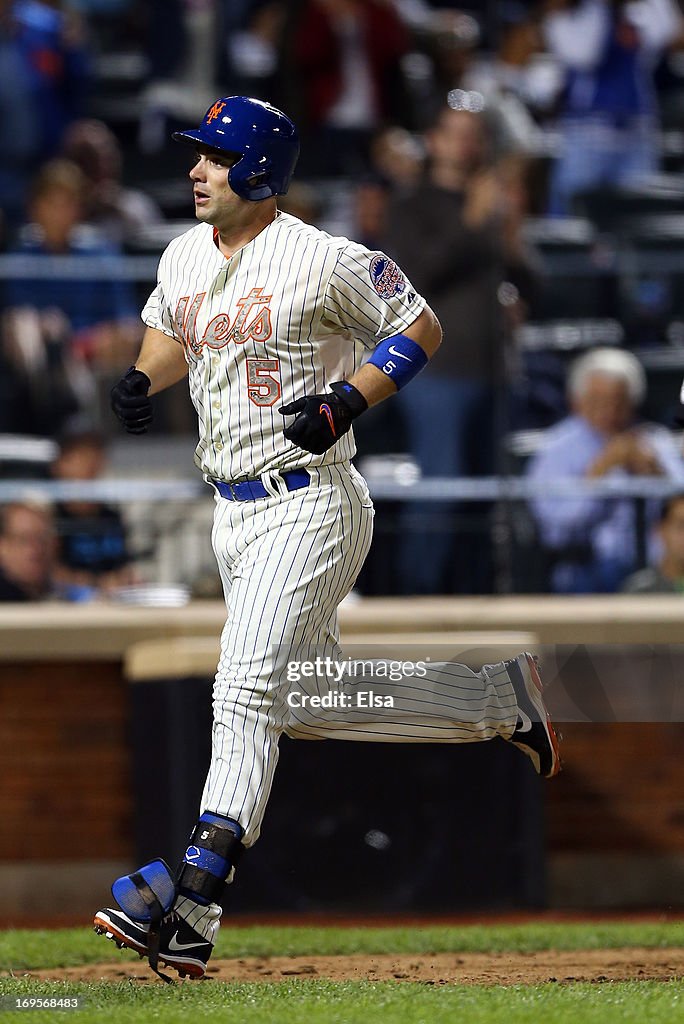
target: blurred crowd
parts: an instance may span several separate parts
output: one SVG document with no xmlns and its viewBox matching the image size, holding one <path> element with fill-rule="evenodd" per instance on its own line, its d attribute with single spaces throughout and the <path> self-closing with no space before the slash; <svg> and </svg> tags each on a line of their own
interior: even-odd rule
<svg viewBox="0 0 684 1024">
<path fill-rule="evenodd" d="M 27 485 L 24 497 L 0 506 L 0 601 L 20 602 L 50 599 L 89 601 L 107 596 L 137 580 L 125 524 L 120 510 L 104 503 L 79 500 L 67 500 L 53 504 L 40 500 Z M 93 481 L 101 477 L 105 469 L 107 444 L 103 437 L 93 432 L 74 432 L 60 438 L 57 454 L 50 468 L 50 475 L 55 482 Z"/>
<path fill-rule="evenodd" d="M 44 0 L 0 0 L 0 433 L 90 437 L 113 432 L 105 398 L 112 381 L 133 361 L 143 332 L 138 312 L 155 275 L 132 267 L 132 256 L 153 257 L 193 217 L 184 154 L 168 140 L 173 129 L 195 122 L 219 94 L 242 93 L 270 100 L 293 117 L 302 132 L 302 155 L 295 181 L 281 208 L 334 233 L 346 234 L 395 258 L 441 318 L 445 340 L 435 359 L 405 393 L 359 420 L 360 457 L 405 453 L 421 476 L 470 477 L 516 471 L 540 482 L 559 474 L 581 478 L 663 476 L 684 487 L 683 460 L 670 432 L 676 393 L 659 405 L 639 356 L 644 346 L 684 349 L 676 276 L 647 275 L 628 281 L 612 270 L 626 238 L 607 214 L 638 198 L 636 213 L 670 214 L 668 245 L 684 257 L 684 230 L 672 220 L 684 206 L 684 24 L 680 0 L 514 0 L 458 6 L 437 0 Z M 671 577 L 679 558 L 663 551 L 681 506 L 594 499 L 560 502 L 540 495 L 526 512 L 540 572 L 508 581 L 507 587 L 575 592 L 618 591 L 648 560 L 649 586 Z M 492 503 L 410 502 L 396 512 L 391 527 L 411 537 L 387 589 L 408 593 L 490 592 L 500 586 L 492 535 L 498 527 Z M 23 543 L 7 544 L 5 537 L 25 535 L 26 593 L 33 596 L 107 587 L 126 559 L 90 577 L 52 537 L 63 537 L 69 509 L 41 510 L 30 505 L 2 507 L 0 598 L 20 584 L 6 557 L 19 559 Z M 522 427 L 546 430 L 531 458 L 511 469 L 506 440 Z M 194 429 L 182 397 L 175 396 L 157 419 L 159 430 Z M 618 335 L 574 329 L 579 342 L 556 341 L 550 323 L 617 323 Z M 544 238 L 571 255 L 567 277 L 551 271 Z M 44 578 L 29 579 L 40 545 L 44 560 L 55 566 Z M 582 222 L 591 239 L 573 250 L 572 226 Z M 115 535 L 114 510 L 108 508 L 97 528 Z M 83 455 L 66 450 L 56 471 Z M 541 324 L 545 341 L 529 344 Z M 92 520 L 95 508 L 74 511 Z"/>
</svg>

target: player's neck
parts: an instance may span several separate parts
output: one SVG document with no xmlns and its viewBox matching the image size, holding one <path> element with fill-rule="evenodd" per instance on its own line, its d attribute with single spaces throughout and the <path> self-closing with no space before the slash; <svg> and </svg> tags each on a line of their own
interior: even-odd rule
<svg viewBox="0 0 684 1024">
<path fill-rule="evenodd" d="M 269 205 L 264 209 L 258 209 L 254 211 L 254 215 L 244 224 L 216 225 L 214 231 L 215 243 L 225 257 L 230 258 L 251 241 L 273 221 L 278 213 L 275 203 Z"/>
</svg>

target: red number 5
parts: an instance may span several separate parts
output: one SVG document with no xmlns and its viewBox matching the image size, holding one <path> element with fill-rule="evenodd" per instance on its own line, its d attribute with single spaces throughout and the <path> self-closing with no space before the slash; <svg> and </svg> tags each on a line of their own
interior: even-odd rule
<svg viewBox="0 0 684 1024">
<path fill-rule="evenodd" d="M 246 361 L 249 399 L 257 406 L 271 406 L 281 397 L 281 385 L 279 379 L 272 374 L 279 374 L 279 360 L 274 358 L 248 358 Z"/>
</svg>

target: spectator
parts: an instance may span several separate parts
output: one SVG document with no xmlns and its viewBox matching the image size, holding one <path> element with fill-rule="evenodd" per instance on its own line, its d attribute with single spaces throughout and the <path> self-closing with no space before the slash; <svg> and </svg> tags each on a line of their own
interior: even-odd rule
<svg viewBox="0 0 684 1024">
<path fill-rule="evenodd" d="M 107 366 L 111 360 L 119 364 L 127 350 L 134 352 L 141 334 L 132 291 L 121 275 L 120 250 L 112 243 L 104 241 L 95 230 L 82 223 L 85 184 L 80 170 L 68 160 L 53 160 L 44 165 L 33 183 L 30 198 L 30 221 L 22 230 L 15 253 L 38 256 L 74 256 L 82 266 L 82 276 L 27 276 L 5 283 L 5 304 L 9 307 L 25 307 L 45 312 L 57 310 L 61 316 L 63 336 L 71 351 L 83 359 Z M 106 277 L 95 278 L 89 274 L 92 260 L 106 261 L 108 273 Z"/>
<path fill-rule="evenodd" d="M 56 522 L 59 541 L 58 556 L 58 577 L 63 585 L 92 592 L 107 591 L 133 582 L 124 521 L 118 509 L 104 503 L 87 501 L 58 502 L 56 509 Z M 102 476 L 106 462 L 106 447 L 103 437 L 91 431 L 70 434 L 61 440 L 59 453 L 52 470 L 55 479 L 61 481 L 94 481 Z"/>
<path fill-rule="evenodd" d="M 0 392 L 3 396 L 0 414 L 0 425 L 5 432 L 32 434 L 51 437 L 60 432 L 70 420 L 78 415 L 91 390 L 90 374 L 85 377 L 66 345 L 66 320 L 58 310 L 39 311 L 30 307 L 16 307 L 5 312 L 0 320 Z"/>
<path fill-rule="evenodd" d="M 561 153 L 552 174 L 550 212 L 556 216 L 570 213 L 572 200 L 576 194 L 594 188 L 628 185 L 657 170 L 659 153 L 657 133 L 658 117 L 657 102 L 653 81 L 653 71 L 665 48 L 676 39 L 682 28 L 681 14 L 674 0 L 550 0 L 543 27 L 546 45 L 565 70 L 566 82 L 560 118 Z"/>
<path fill-rule="evenodd" d="M 84 219 L 100 230 L 105 237 L 116 244 L 124 243 L 142 229 L 164 219 L 156 203 L 145 192 L 124 187 L 122 180 L 122 154 L 117 138 L 102 121 L 82 119 L 74 122 L 67 130 L 63 140 L 62 155 L 78 166 L 83 176 L 86 188 L 82 207 Z"/>
<path fill-rule="evenodd" d="M 297 93 L 288 107 L 308 132 L 311 137 L 302 151 L 302 158 L 309 162 L 306 173 L 360 175 L 369 169 L 369 147 L 373 133 L 387 120 L 400 121 L 403 116 L 400 59 L 408 49 L 408 34 L 393 4 L 382 0 L 306 0 L 289 10 L 283 37 L 285 52 L 283 74 L 286 88 L 291 82 Z"/>
<path fill-rule="evenodd" d="M 667 500 L 663 505 L 657 529 L 657 536 L 662 548 L 662 554 L 657 564 L 639 571 L 628 577 L 622 588 L 625 593 L 644 594 L 684 593 L 684 494 L 679 493 Z"/>
<path fill-rule="evenodd" d="M 607 478 L 618 480 L 632 476 L 662 476 L 684 484 L 684 463 L 668 431 L 656 425 L 637 421 L 636 413 L 646 393 L 646 377 L 636 357 L 623 350 L 597 349 L 577 359 L 570 370 L 568 389 L 572 414 L 548 431 L 543 446 L 528 464 L 527 475 L 542 488 L 551 479 L 565 478 L 592 480 Z M 530 503 L 542 541 L 551 561 L 551 590 L 560 593 L 605 593 L 618 591 L 626 577 L 637 568 L 637 526 L 634 499 L 581 497 L 571 499 L 540 496 Z M 657 502 L 648 500 L 646 510 L 647 527 L 655 523 Z"/>
<path fill-rule="evenodd" d="M 242 0 L 242 12 L 239 3 L 230 2 L 224 10 L 223 25 L 227 40 L 228 76 L 232 83 L 231 88 L 236 94 L 247 95 L 268 100 L 274 96 L 274 79 L 277 72 L 279 45 L 286 15 L 285 6 L 280 0 L 260 0 L 246 3 Z"/>
<path fill-rule="evenodd" d="M 11 0 L 0 0 L 0 209 L 4 214 L 4 220 L 11 225 L 20 221 L 23 207 L 25 183 L 30 176 L 33 160 L 40 151 L 40 136 L 28 66 L 17 38 L 16 24 L 13 16 Z"/>
<path fill-rule="evenodd" d="M 544 49 L 538 19 L 530 9 L 521 5 L 511 4 L 502 12 L 496 51 L 492 54 L 479 52 L 473 58 L 458 84 L 476 103 L 478 94 L 493 117 L 497 147 L 502 152 L 520 152 L 532 155 L 545 155 L 547 148 L 545 137 L 532 114 L 542 115 L 555 100 L 561 87 L 561 72 L 553 58 L 540 52 Z"/>
<path fill-rule="evenodd" d="M 455 9 L 430 10 L 419 34 L 420 45 L 424 48 L 428 61 L 421 77 L 425 78 L 426 70 L 430 76 L 422 84 L 421 91 L 425 92 L 422 118 L 420 109 L 416 110 L 418 126 L 427 127 L 424 117 L 427 113 L 429 124 L 451 90 L 460 87 L 477 54 L 481 39 L 481 31 L 478 22 L 471 14 Z M 412 84 L 414 92 L 417 84 L 414 77 Z"/>
<path fill-rule="evenodd" d="M 428 99 L 422 108 L 434 111 L 434 104 L 447 96 L 462 109 L 478 112 L 487 109 L 497 153 L 522 152 L 533 154 L 544 152 L 543 136 L 530 111 L 534 81 L 531 72 L 534 56 L 543 48 L 537 22 L 529 9 L 517 4 L 499 5 L 496 50 L 491 53 L 478 47 L 481 41 L 479 24 L 472 15 L 457 10 L 439 10 L 431 13 L 426 39 L 432 72 Z"/>
<path fill-rule="evenodd" d="M 150 79 L 140 98 L 139 149 L 148 154 L 163 151 L 168 137 L 168 128 L 179 119 L 200 117 L 216 97 L 219 68 L 223 51 L 251 5 L 248 0 L 150 0 L 145 4 L 135 4 L 137 15 L 144 11 L 145 31 L 144 51 L 149 58 Z"/>
<path fill-rule="evenodd" d="M 86 51 L 78 17 L 72 11 L 64 12 L 59 2 L 51 3 L 46 0 L 0 0 L 0 203 L 10 228 L 19 223 L 24 212 L 25 188 L 36 163 L 55 155 L 65 128 L 80 113 L 88 79 Z"/>
<path fill-rule="evenodd" d="M 414 189 L 419 183 L 424 169 L 424 149 L 418 138 L 402 127 L 390 126 L 381 130 L 373 139 L 371 145 L 371 157 L 374 170 L 382 179 L 398 191 Z"/>
<path fill-rule="evenodd" d="M 444 341 L 432 364 L 398 398 L 406 422 L 411 448 L 424 476 L 463 476 L 487 474 L 494 469 L 494 438 L 505 324 L 499 299 L 501 285 L 515 270 L 522 289 L 525 257 L 519 235 L 525 208 L 525 192 L 512 170 L 491 165 L 487 125 L 481 114 L 445 108 L 426 137 L 429 164 L 426 177 L 412 192 L 397 194 L 389 209 L 386 247 L 435 310 L 444 328 Z M 487 590 L 486 555 L 479 556 L 469 585 L 463 572 L 458 580 L 449 560 L 453 558 L 454 510 L 442 505 L 423 506 L 407 507 L 406 535 L 412 539 L 402 547 L 402 576 L 413 593 L 433 593 L 455 588 Z"/>
<path fill-rule="evenodd" d="M 28 406 L 25 382 L 7 358 L 4 352 L 0 349 L 0 435 L 5 433 L 16 434 L 31 434 L 33 426 Z"/>
<path fill-rule="evenodd" d="M 62 4 L 31 0 L 0 0 L 0 106 L 3 115 L 1 132 L 4 145 L 0 149 L 0 198 L 11 222 L 16 222 L 22 212 L 25 184 L 37 161 L 45 160 L 56 153 L 67 125 L 81 114 L 87 90 L 88 74 L 86 50 L 80 20 L 73 10 L 61 10 Z"/>
<path fill-rule="evenodd" d="M 47 506 L 25 502 L 18 502 L 0 506 L 0 601 L 11 602 L 22 602 L 46 599 L 55 596 L 53 576 L 56 553 L 56 538 L 51 511 Z"/>
<path fill-rule="evenodd" d="M 278 205 L 279 210 L 296 217 L 306 223 L 318 226 L 322 213 L 323 208 L 319 192 L 313 187 L 302 182 L 295 182 L 290 183 L 287 194 L 279 198 Z"/>
<path fill-rule="evenodd" d="M 149 55 L 151 80 L 155 82 L 171 80 L 179 74 L 188 49 L 187 30 L 185 14 L 187 5 L 184 0 L 151 0 L 147 7 L 145 23 L 145 51 Z"/>
<path fill-rule="evenodd" d="M 387 226 L 387 215 L 389 200 L 389 190 L 385 182 L 369 176 L 355 184 L 352 200 L 353 225 L 349 235 L 371 249 L 381 249 L 386 234 Z"/>
<path fill-rule="evenodd" d="M 11 8 L 15 37 L 29 74 L 30 88 L 37 120 L 39 153 L 42 159 L 53 156 L 59 149 L 63 133 L 69 123 L 81 114 L 89 78 L 86 43 L 82 23 L 73 10 L 59 0 L 15 0 Z"/>
</svg>

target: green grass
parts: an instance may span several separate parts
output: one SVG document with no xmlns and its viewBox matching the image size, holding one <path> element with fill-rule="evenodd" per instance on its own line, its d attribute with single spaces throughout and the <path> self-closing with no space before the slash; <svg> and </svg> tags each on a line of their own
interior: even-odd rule
<svg viewBox="0 0 684 1024">
<path fill-rule="evenodd" d="M 78 996 L 86 1002 L 79 1011 L 23 1010 L 18 1014 L 4 1003 L 0 1012 L 0 1021 L 30 1023 L 59 1018 L 85 1024 L 145 1024 L 156 1021 L 172 1024 L 195 1020 L 238 1021 L 242 1024 L 431 1024 L 450 1024 L 461 1021 L 471 1024 L 651 1024 L 665 1024 L 684 1019 L 684 981 L 586 984 L 582 983 L 499 986 L 470 986 L 388 982 L 336 982 L 295 978 L 275 984 L 255 983 L 188 982 L 171 986 L 129 980 L 109 983 L 43 982 L 20 976 L 23 970 L 122 960 L 114 946 L 85 928 L 81 929 L 0 932 L 0 968 L 14 971 L 14 977 L 0 977 L 0 994 L 5 998 Z M 444 926 L 397 928 L 223 927 L 215 957 L 287 954 L 474 952 L 594 949 L 636 946 L 684 947 L 684 922 L 629 922 L 591 924 L 570 922 L 458 927 Z"/>
<path fill-rule="evenodd" d="M 681 1019 L 684 1012 L 684 983 L 622 983 L 498 987 L 434 986 L 392 983 L 295 981 L 275 985 L 247 984 L 190 983 L 174 986 L 145 986 L 134 983 L 76 985 L 72 984 L 10 981 L 11 995 L 50 996 L 80 995 L 87 1001 L 84 1008 L 58 1017 L 83 1024 L 105 1021 L 109 1024 L 143 1024 L 158 1020 L 168 1024 L 207 1019 L 235 1021 L 246 1024 L 344 1024 L 451 1024 L 460 1020 L 472 1024 L 590 1024 L 666 1024 Z M 55 1019 L 55 1010 L 0 1013 L 0 1020 L 29 1023 Z M 1 983 L 4 994 L 8 992 L 7 982 Z"/>
<path fill-rule="evenodd" d="M 247 956 L 369 953 L 492 952 L 505 951 L 530 952 L 552 948 L 562 950 L 647 946 L 652 947 L 684 947 L 684 922 L 632 922 L 573 923 L 534 923 L 517 925 L 341 928 L 260 926 L 231 928 L 228 922 L 221 930 L 213 958 Z M 113 944 L 96 935 L 87 924 L 81 929 L 0 931 L 0 968 L 15 970 L 69 966 L 120 960 L 120 955 Z"/>
</svg>

